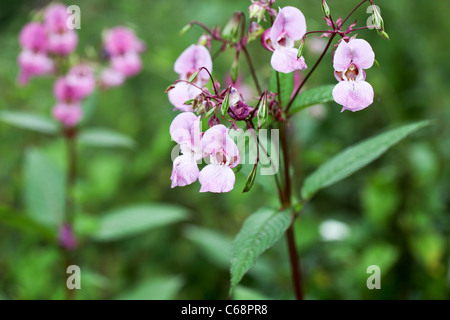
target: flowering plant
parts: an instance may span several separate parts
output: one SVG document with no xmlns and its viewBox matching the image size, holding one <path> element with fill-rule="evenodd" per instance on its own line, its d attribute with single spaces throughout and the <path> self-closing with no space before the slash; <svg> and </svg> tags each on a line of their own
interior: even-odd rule
<svg viewBox="0 0 450 320">
<path fill-rule="evenodd" d="M 370 28 L 366 26 L 358 27 L 356 21 L 347 25 L 350 18 L 364 3 L 369 2 L 372 7 L 374 27 L 383 38 L 388 38 L 381 16 L 373 0 L 363 0 L 344 18 L 333 19 L 327 1 L 322 1 L 323 18 L 328 29 L 307 31 L 307 19 L 299 8 L 290 6 L 274 9 L 274 0 L 253 0 L 250 6 L 248 19 L 243 12 L 236 12 L 223 29 L 216 26 L 211 28 L 198 21 L 193 21 L 183 28 L 182 34 L 193 26 L 199 26 L 204 32 L 198 43 L 190 46 L 181 54 L 175 63 L 174 70 L 180 76 L 167 90 L 169 100 L 179 114 L 174 119 L 170 127 L 171 138 L 178 144 L 181 153 L 173 160 L 172 187 L 183 187 L 194 183 L 198 179 L 201 185 L 200 192 L 222 193 L 232 191 L 236 180 L 235 171 L 245 171 L 246 148 L 238 148 L 239 142 L 232 138 L 249 131 L 256 148 L 256 156 L 247 177 L 244 192 L 248 192 L 257 179 L 258 167 L 262 166 L 261 158 L 272 158 L 277 152 L 270 151 L 262 142 L 260 134 L 265 129 L 275 130 L 272 141 L 279 136 L 282 153 L 282 171 L 272 171 L 280 206 L 273 209 L 265 208 L 258 211 L 247 219 L 233 243 L 231 262 L 231 293 L 259 256 L 277 242 L 283 235 L 287 235 L 294 288 L 298 300 L 303 298 L 299 262 L 294 235 L 294 222 L 304 207 L 319 190 L 343 179 L 375 159 L 398 141 L 427 124 L 423 122 L 408 125 L 389 131 L 350 148 L 335 156 L 305 178 L 301 190 L 293 190 L 293 180 L 299 178 L 292 175 L 292 148 L 299 148 L 292 145 L 290 120 L 296 113 L 313 105 L 334 100 L 342 109 L 354 112 L 363 110 L 374 103 L 374 89 L 366 80 L 366 71 L 375 63 L 375 54 L 370 44 L 355 32 Z M 334 44 L 332 63 L 338 84 L 303 90 L 306 83 Z M 264 89 L 257 70 L 264 69 L 254 65 L 247 44 L 258 39 L 261 43 L 261 47 L 271 52 L 270 64 L 273 69 L 269 88 Z M 230 70 L 231 83 L 223 86 L 213 74 L 213 62 L 220 54 L 231 50 L 235 57 Z M 245 97 L 239 85 L 241 54 L 245 57 L 257 94 L 253 97 Z M 316 34 L 329 39 L 316 62 L 311 62 L 303 56 L 309 38 Z M 200 171 L 198 166 L 202 159 L 210 160 Z M 209 127 L 204 133 L 201 129 L 202 122 Z M 210 53 L 217 42 L 218 47 L 212 57 Z"/>
</svg>

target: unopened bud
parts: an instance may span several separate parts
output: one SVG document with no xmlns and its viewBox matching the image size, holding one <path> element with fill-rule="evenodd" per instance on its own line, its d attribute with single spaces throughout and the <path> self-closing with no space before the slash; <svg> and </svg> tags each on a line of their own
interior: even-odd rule
<svg viewBox="0 0 450 320">
<path fill-rule="evenodd" d="M 264 33 L 264 29 L 261 25 L 254 21 L 250 24 L 248 31 L 248 35 L 249 35 L 248 41 L 251 41 L 256 39 Z"/>
<path fill-rule="evenodd" d="M 181 36 L 192 27 L 192 24 L 188 23 L 190 24 L 188 24 L 182 28 L 179 34 Z"/>
<path fill-rule="evenodd" d="M 266 10 L 265 7 L 258 3 L 252 3 L 248 9 L 249 13 L 249 18 L 251 19 L 255 19 L 258 23 L 265 19 L 265 14 Z"/>
<path fill-rule="evenodd" d="M 237 12 L 235 12 L 232 17 L 225 26 L 222 32 L 222 37 L 227 40 L 229 40 L 233 42 L 235 42 L 239 39 L 237 39 L 238 35 L 238 30 L 241 18 L 241 13 Z"/>
<path fill-rule="evenodd" d="M 268 111 L 267 94 L 264 94 L 263 98 L 262 96 L 262 100 L 258 108 L 257 116 L 258 122 L 258 129 L 262 127 L 267 120 L 268 118 Z"/>
<path fill-rule="evenodd" d="M 322 10 L 324 14 L 326 17 L 330 17 L 331 14 L 330 9 L 326 1 L 327 0 L 322 0 Z"/>
<path fill-rule="evenodd" d="M 231 67 L 230 73 L 231 79 L 233 83 L 236 83 L 239 73 L 239 57 L 237 54 L 236 56 Z"/>
</svg>

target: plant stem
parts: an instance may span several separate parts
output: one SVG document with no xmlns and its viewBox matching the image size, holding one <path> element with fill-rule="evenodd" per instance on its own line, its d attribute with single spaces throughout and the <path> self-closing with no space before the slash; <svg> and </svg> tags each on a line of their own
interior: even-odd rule
<svg viewBox="0 0 450 320">
<path fill-rule="evenodd" d="M 64 132 L 67 154 L 67 162 L 66 185 L 66 209 L 65 224 L 70 228 L 71 232 L 74 232 L 75 207 L 74 190 L 76 181 L 77 167 L 76 137 L 76 130 L 68 127 Z M 65 272 L 69 266 L 74 264 L 74 251 L 67 248 L 63 248 L 64 268 L 64 277 L 67 276 Z M 63 282 L 66 287 L 66 300 L 75 300 L 75 290 L 67 288 L 66 281 Z"/>
<path fill-rule="evenodd" d="M 343 21 L 342 24 L 343 26 L 345 23 L 358 8 L 363 4 L 368 1 L 370 0 L 364 0 L 356 6 L 348 15 Z M 372 1 L 371 2 L 373 5 Z"/>
<path fill-rule="evenodd" d="M 333 40 L 337 33 L 333 33 L 330 38 L 327 44 L 327 45 L 321 55 L 318 59 L 313 67 L 309 72 L 305 78 L 296 90 L 294 94 L 292 96 L 289 102 L 286 107 L 285 111 L 287 114 L 294 101 L 296 97 L 299 93 L 307 81 L 320 63 L 324 57 L 329 48 L 330 47 Z"/>
<path fill-rule="evenodd" d="M 299 258 L 295 242 L 294 229 L 295 213 L 292 211 L 292 221 L 291 225 L 287 231 L 287 237 L 290 261 L 292 275 L 293 287 L 294 287 L 297 300 L 303 300 Z M 290 155 L 286 131 L 286 126 L 287 120 L 280 123 L 280 136 L 283 153 L 283 157 L 285 181 L 285 185 L 281 195 L 282 209 L 286 209 L 290 208 L 292 210 L 291 194 L 291 182 L 289 170 L 290 166 Z"/>
<path fill-rule="evenodd" d="M 244 53 L 246 57 L 249 67 L 251 73 L 256 87 L 259 95 L 263 94 L 258 80 L 256 74 L 252 61 L 247 49 L 246 50 L 246 46 L 242 46 L 242 50 Z"/>
</svg>

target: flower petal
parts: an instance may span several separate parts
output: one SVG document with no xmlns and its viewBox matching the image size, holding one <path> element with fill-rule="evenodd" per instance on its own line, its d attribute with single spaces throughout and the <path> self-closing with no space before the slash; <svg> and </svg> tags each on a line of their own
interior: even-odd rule
<svg viewBox="0 0 450 320">
<path fill-rule="evenodd" d="M 179 110 L 184 111 L 192 111 L 192 105 L 185 105 L 184 103 L 189 100 L 194 99 L 203 91 L 193 85 L 189 84 L 185 82 L 178 82 L 173 89 L 168 92 L 168 96 L 169 100 L 174 107 Z"/>
<path fill-rule="evenodd" d="M 348 43 L 343 40 L 342 40 L 339 45 L 334 54 L 333 61 L 333 66 L 336 71 L 344 72 L 349 66 L 351 64 L 352 60 L 352 52 L 351 48 Z"/>
<path fill-rule="evenodd" d="M 194 137 L 192 137 L 192 132 L 194 127 L 198 125 L 198 131 L 200 131 L 199 127 L 200 125 L 200 115 L 198 118 L 193 112 L 183 112 L 174 118 L 170 126 L 170 134 L 173 140 L 179 144 L 186 143 L 191 144 Z"/>
<path fill-rule="evenodd" d="M 174 67 L 174 71 L 178 73 L 181 79 L 188 80 L 188 76 L 193 73 L 197 71 L 199 68 L 204 67 L 211 73 L 213 68 L 212 61 L 210 54 L 208 50 L 205 46 L 199 45 L 191 45 L 179 56 L 175 63 Z M 197 77 L 200 81 L 201 85 L 205 84 L 209 80 L 209 76 L 206 71 L 202 70 Z"/>
<path fill-rule="evenodd" d="M 374 93 L 372 86 L 368 82 L 364 81 L 342 81 L 335 86 L 332 92 L 334 100 L 339 104 L 343 106 L 342 111 L 346 110 L 355 111 L 359 111 L 367 107 L 373 103 Z"/>
<path fill-rule="evenodd" d="M 201 185 L 200 192 L 205 192 L 222 193 L 231 191 L 234 187 L 235 181 L 235 175 L 231 168 L 227 167 L 228 166 L 210 164 L 203 168 L 199 175 L 199 181 Z"/>
<path fill-rule="evenodd" d="M 365 40 L 361 39 L 353 39 L 347 44 L 351 47 L 352 55 L 352 59 L 355 65 L 359 68 L 366 69 L 371 68 L 373 64 L 375 59 L 375 55 L 373 50 L 369 43 Z"/>
<path fill-rule="evenodd" d="M 170 179 L 172 180 L 171 188 L 178 186 L 182 187 L 191 184 L 196 181 L 199 175 L 199 170 L 196 162 L 191 155 L 181 155 L 174 160 L 172 174 Z"/>
<path fill-rule="evenodd" d="M 303 37 L 307 30 L 305 18 L 303 14 L 300 10 L 296 8 L 291 6 L 287 6 L 280 10 L 275 20 L 270 33 L 271 42 L 276 43 L 278 39 L 286 33 L 287 37 L 294 41 L 301 39 Z"/>
<path fill-rule="evenodd" d="M 285 73 L 289 73 L 298 70 L 303 70 L 307 68 L 305 61 L 303 57 L 297 58 L 297 49 L 293 48 L 289 48 L 279 47 L 273 54 L 271 60 L 271 64 L 274 69 L 279 72 Z"/>
</svg>

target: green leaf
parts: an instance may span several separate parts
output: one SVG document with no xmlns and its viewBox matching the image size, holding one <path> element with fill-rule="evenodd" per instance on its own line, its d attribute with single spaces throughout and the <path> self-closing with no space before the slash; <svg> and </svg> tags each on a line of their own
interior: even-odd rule
<svg viewBox="0 0 450 320">
<path fill-rule="evenodd" d="M 189 226 L 183 231 L 186 238 L 195 243 L 200 250 L 203 255 L 218 267 L 229 268 L 229 264 L 231 251 L 231 247 L 232 239 L 226 235 L 218 232 L 218 231 L 201 228 L 194 226 Z"/>
<path fill-rule="evenodd" d="M 291 215 L 289 210 L 279 212 L 272 209 L 262 208 L 248 218 L 244 223 L 239 233 L 233 243 L 231 258 L 231 283 L 230 294 L 241 280 L 245 274 L 255 263 L 258 257 L 277 242 L 282 236 L 291 224 Z"/>
<path fill-rule="evenodd" d="M 59 127 L 56 122 L 49 118 L 34 114 L 22 112 L 16 112 L 4 111 L 0 113 L 0 120 L 9 124 L 20 128 L 48 134 L 55 134 L 59 132 Z"/>
<path fill-rule="evenodd" d="M 364 141 L 341 152 L 329 160 L 313 173 L 307 177 L 302 189 L 302 198 L 309 199 L 318 191 L 323 188 L 331 185 L 347 177 L 376 159 L 394 145 L 410 134 L 430 124 L 430 121 L 421 121 L 394 129 Z"/>
<path fill-rule="evenodd" d="M 228 111 L 230 104 L 230 90 L 227 90 L 227 92 L 225 96 L 223 101 L 222 102 L 221 109 L 221 113 L 223 117 Z"/>
<path fill-rule="evenodd" d="M 242 286 L 237 286 L 234 292 L 233 296 L 233 300 L 269 300 L 271 299 L 267 297 L 253 289 Z"/>
<path fill-rule="evenodd" d="M 176 296 L 182 287 L 184 282 L 182 278 L 178 276 L 167 276 L 165 277 L 161 277 L 145 280 L 136 287 L 130 291 L 125 293 L 118 296 L 116 300 L 172 300 L 176 298 Z"/>
<path fill-rule="evenodd" d="M 62 174 L 48 158 L 36 150 L 32 149 L 27 151 L 25 157 L 25 176 L 24 195 L 27 214 L 36 222 L 49 226 L 57 226 L 62 222 L 65 210 L 65 180 Z"/>
<path fill-rule="evenodd" d="M 12 209 L 0 207 L 0 219 L 1 225 L 13 228 L 29 234 L 33 234 L 50 241 L 54 240 L 56 235 L 55 230 L 41 224 L 37 222 L 30 217 L 21 213 L 13 211 Z"/>
<path fill-rule="evenodd" d="M 334 101 L 332 94 L 333 89 L 335 85 L 326 85 L 307 90 L 300 93 L 295 99 L 289 112 L 290 115 L 294 114 L 310 106 L 323 103 Z"/>
<path fill-rule="evenodd" d="M 286 105 L 288 103 L 293 92 L 294 86 L 294 73 L 280 73 L 272 69 L 269 87 L 269 91 L 274 92 L 278 92 L 277 77 L 277 73 L 278 73 L 279 81 L 280 81 L 281 101 L 282 105 Z"/>
<path fill-rule="evenodd" d="M 179 222 L 187 219 L 188 215 L 186 209 L 177 206 L 160 204 L 150 204 L 146 205 L 136 205 L 115 210 L 102 216 L 99 222 L 99 229 L 94 234 L 94 239 L 101 241 L 112 241 L 122 239 L 136 235 L 152 229 L 165 226 Z"/>
<path fill-rule="evenodd" d="M 115 147 L 134 148 L 135 144 L 134 140 L 127 136 L 117 132 L 108 129 L 98 128 L 93 128 L 89 129 L 86 129 L 81 132 L 77 140 L 82 144 L 90 146 L 101 147 Z"/>
</svg>

